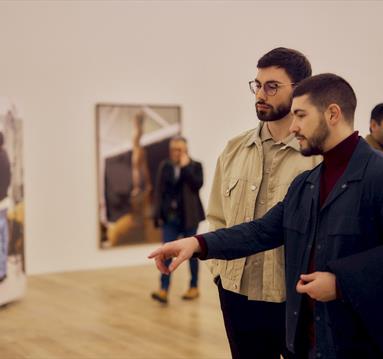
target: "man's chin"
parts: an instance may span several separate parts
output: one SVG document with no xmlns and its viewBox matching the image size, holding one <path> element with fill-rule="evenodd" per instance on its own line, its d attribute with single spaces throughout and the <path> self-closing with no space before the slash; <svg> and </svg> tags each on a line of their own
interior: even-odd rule
<svg viewBox="0 0 383 359">
<path fill-rule="evenodd" d="M 302 144 L 300 147 L 300 152 L 303 156 L 308 157 L 316 155 L 322 155 L 323 152 L 318 148 L 306 147 L 302 147 Z"/>
<path fill-rule="evenodd" d="M 257 110 L 259 109 L 256 110 L 258 118 L 262 121 L 264 121 L 264 119 L 263 118 L 268 116 L 268 111 L 264 110 Z"/>
<path fill-rule="evenodd" d="M 271 115 L 266 112 L 262 111 L 263 112 L 258 112 L 257 115 L 259 120 L 265 122 L 272 122 L 280 120 L 282 118 L 278 117 L 270 116 Z"/>
<path fill-rule="evenodd" d="M 308 157 L 312 156 L 312 154 L 310 150 L 308 149 L 300 149 L 300 152 L 303 156 Z"/>
</svg>

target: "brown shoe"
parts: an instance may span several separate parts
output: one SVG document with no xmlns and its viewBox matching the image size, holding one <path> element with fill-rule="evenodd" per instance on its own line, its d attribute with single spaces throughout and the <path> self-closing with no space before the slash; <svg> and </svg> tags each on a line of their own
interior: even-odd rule
<svg viewBox="0 0 383 359">
<path fill-rule="evenodd" d="M 168 301 L 167 296 L 167 291 L 162 289 L 161 289 L 158 291 L 152 292 L 151 297 L 155 300 L 161 303 L 166 304 L 167 304 Z"/>
<path fill-rule="evenodd" d="M 197 287 L 190 287 L 182 297 L 183 300 L 191 300 L 195 299 L 199 297 L 199 292 Z"/>
</svg>

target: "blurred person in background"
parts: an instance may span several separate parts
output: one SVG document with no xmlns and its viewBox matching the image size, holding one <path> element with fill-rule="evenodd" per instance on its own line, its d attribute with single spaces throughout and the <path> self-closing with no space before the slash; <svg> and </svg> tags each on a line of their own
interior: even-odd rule
<svg viewBox="0 0 383 359">
<path fill-rule="evenodd" d="M 178 136 L 170 140 L 169 149 L 169 159 L 164 160 L 160 165 L 157 175 L 154 199 L 154 218 L 155 226 L 162 228 L 162 238 L 164 243 L 170 242 L 175 240 L 181 236 L 186 237 L 196 234 L 198 228 L 198 224 L 205 219 L 204 211 L 202 205 L 199 195 L 199 191 L 203 184 L 203 172 L 201 163 L 191 159 L 188 153 L 187 141 L 184 137 Z M 189 259 L 191 278 L 188 290 L 182 297 L 185 300 L 191 300 L 199 297 L 198 284 L 198 258 Z M 163 303 L 168 303 L 168 294 L 170 282 L 170 276 L 162 274 L 160 278 L 160 287 L 158 291 L 154 291 L 151 295 L 153 299 Z M 171 260 L 167 260 L 166 265 L 170 264 Z"/>
</svg>

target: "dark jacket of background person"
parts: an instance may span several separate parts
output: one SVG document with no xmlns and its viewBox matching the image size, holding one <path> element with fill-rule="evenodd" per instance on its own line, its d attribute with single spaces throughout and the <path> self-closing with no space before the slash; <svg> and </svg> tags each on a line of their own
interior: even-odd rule
<svg viewBox="0 0 383 359">
<path fill-rule="evenodd" d="M 321 165 L 298 176 L 291 185 L 285 199 L 274 207 L 261 219 L 203 235 L 207 246 L 207 258 L 232 259 L 246 256 L 285 244 L 287 301 L 286 314 L 287 335 L 286 339 L 289 350 L 293 351 L 298 349 L 306 333 L 299 333 L 299 323 L 301 312 L 302 295 L 295 290 L 300 274 L 307 273 L 311 247 L 315 242 L 315 257 L 316 271 L 329 271 L 334 273 L 341 293 L 341 297 L 327 303 L 316 301 L 314 320 L 317 351 L 325 359 L 350 359 L 355 358 L 372 359 L 383 358 L 383 188 L 382 184 L 383 172 L 383 156 L 370 148 L 364 140 L 360 139 L 344 174 L 338 181 L 323 206 L 319 207 L 319 197 Z"/>
<path fill-rule="evenodd" d="M 0 147 L 0 201 L 4 199 L 7 195 L 7 191 L 10 184 L 11 178 L 10 165 L 7 153 L 4 149 Z"/>
<path fill-rule="evenodd" d="M 168 214 L 172 210 L 171 203 L 174 196 L 179 196 L 179 207 L 182 224 L 185 229 L 196 228 L 200 222 L 205 219 L 205 215 L 199 195 L 199 191 L 203 184 L 203 172 L 201 163 L 193 160 L 186 166 L 181 168 L 179 179 L 175 180 L 174 168 L 171 160 L 164 160 L 160 165 L 157 176 L 155 192 L 154 207 L 154 219 L 157 226 L 160 220 L 166 223 Z"/>
</svg>

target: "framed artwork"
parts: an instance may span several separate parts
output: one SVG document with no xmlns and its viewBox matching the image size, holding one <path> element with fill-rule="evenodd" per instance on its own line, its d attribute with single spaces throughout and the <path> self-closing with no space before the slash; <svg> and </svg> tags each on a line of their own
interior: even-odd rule
<svg viewBox="0 0 383 359">
<path fill-rule="evenodd" d="M 19 299 L 25 294 L 26 282 L 24 252 L 24 196 L 23 165 L 23 152 L 22 121 L 18 116 L 15 107 L 6 98 L 0 98 L 0 306 L 14 300 Z"/>
<path fill-rule="evenodd" d="M 96 125 L 98 172 L 99 212 L 99 243 L 101 248 L 107 248 L 132 244 L 147 244 L 161 241 L 160 231 L 154 227 L 152 216 L 153 206 L 153 193 L 157 171 L 161 161 L 168 158 L 169 144 L 171 138 L 181 133 L 181 108 L 177 106 L 106 104 L 96 104 Z"/>
</svg>

